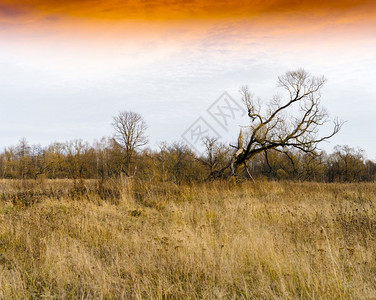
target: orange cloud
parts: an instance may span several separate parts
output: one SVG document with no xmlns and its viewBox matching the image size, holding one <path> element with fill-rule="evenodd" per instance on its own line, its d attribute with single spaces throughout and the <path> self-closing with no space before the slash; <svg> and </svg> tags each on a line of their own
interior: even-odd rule
<svg viewBox="0 0 376 300">
<path fill-rule="evenodd" d="M 314 0 L 310 1 L 288 0 L 271 0 L 267 1 L 257 0 L 239 0 L 235 1 L 221 0 L 99 0 L 68 0 L 62 1 L 40 0 L 0 0 L 0 9 L 3 15 L 14 16 L 14 14 L 22 13 L 26 11 L 37 14 L 60 14 L 64 15 L 97 19 L 118 19 L 127 20 L 131 19 L 154 20 L 189 19 L 228 18 L 239 18 L 266 17 L 274 15 L 288 14 L 293 16 L 328 17 L 326 18 L 337 17 L 342 14 L 355 14 L 368 18 L 375 15 L 376 3 L 372 0 L 362 0 L 356 1 L 350 0 L 334 1 Z"/>
<path fill-rule="evenodd" d="M 246 42 L 251 39 L 259 37 L 264 38 L 282 36 L 288 41 L 286 37 L 299 35 L 305 38 L 328 36 L 334 37 L 341 36 L 353 36 L 372 32 L 376 22 L 376 1 L 370 0 L 350 0 L 334 1 L 314 0 L 310 1 L 294 0 L 240 0 L 236 1 L 220 0 L 67 0 L 56 1 L 45 0 L 0 0 L 0 35 L 7 38 L 15 32 L 20 36 L 25 37 L 52 36 L 56 39 L 64 37 L 84 39 L 124 39 L 151 38 L 166 42 L 197 40 L 231 39 L 235 43 L 241 39 Z"/>
</svg>

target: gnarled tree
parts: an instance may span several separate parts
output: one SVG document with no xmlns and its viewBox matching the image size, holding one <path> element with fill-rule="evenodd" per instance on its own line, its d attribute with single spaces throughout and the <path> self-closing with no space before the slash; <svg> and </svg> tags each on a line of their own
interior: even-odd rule
<svg viewBox="0 0 376 300">
<path fill-rule="evenodd" d="M 307 153 L 317 154 L 318 143 L 329 139 L 340 130 L 343 123 L 337 119 L 334 120 L 334 126 L 332 131 L 327 135 L 319 136 L 319 128 L 330 120 L 327 112 L 321 105 L 321 90 L 326 80 L 322 77 L 313 76 L 304 70 L 299 68 L 299 70 L 288 72 L 284 75 L 278 78 L 278 86 L 284 89 L 287 93 L 288 99 L 284 100 L 279 96 L 274 96 L 272 100 L 264 107 L 259 99 L 256 101 L 246 85 L 241 90 L 243 100 L 247 108 L 251 124 L 249 127 L 249 135 L 245 138 L 240 134 L 236 151 L 229 166 L 233 175 L 237 175 L 239 167 L 246 166 L 247 162 L 259 154 L 265 152 L 272 150 L 284 152 L 288 149 L 295 148 Z"/>
</svg>

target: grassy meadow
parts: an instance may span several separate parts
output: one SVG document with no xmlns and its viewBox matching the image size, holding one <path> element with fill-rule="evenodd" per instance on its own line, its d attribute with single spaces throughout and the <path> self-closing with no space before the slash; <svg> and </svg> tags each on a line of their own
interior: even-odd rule
<svg viewBox="0 0 376 300">
<path fill-rule="evenodd" d="M 231 181 L 211 182 L 203 184 L 178 186 L 172 183 L 150 183 L 133 180 L 110 180 L 102 184 L 92 181 L 76 183 L 70 180 L 41 180 L 34 181 L 0 180 L 0 299 L 376 299 L 376 184 L 330 184 L 257 181 L 238 184 Z"/>
</svg>

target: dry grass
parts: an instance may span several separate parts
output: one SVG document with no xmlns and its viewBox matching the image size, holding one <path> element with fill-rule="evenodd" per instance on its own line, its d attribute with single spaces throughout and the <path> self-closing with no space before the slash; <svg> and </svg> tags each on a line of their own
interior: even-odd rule
<svg viewBox="0 0 376 300">
<path fill-rule="evenodd" d="M 76 188 L 71 181 L 0 181 L 0 298 L 5 299 L 146 299 L 376 299 L 376 184 L 333 184 L 260 182 L 256 186 L 251 183 L 237 185 L 230 182 L 217 182 L 194 186 L 178 187 L 172 184 L 153 185 L 139 182 L 108 182 L 105 187 L 99 187 L 93 182 L 85 182 L 85 187 Z"/>
</svg>

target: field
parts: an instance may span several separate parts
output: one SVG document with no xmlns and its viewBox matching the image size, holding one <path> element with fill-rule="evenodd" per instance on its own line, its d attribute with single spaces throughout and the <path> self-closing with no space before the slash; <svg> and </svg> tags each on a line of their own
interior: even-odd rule
<svg viewBox="0 0 376 300">
<path fill-rule="evenodd" d="M 68 180 L 42 180 L 35 181 L 0 180 L 0 299 L 376 299 L 376 184 L 329 184 L 256 181 L 256 185 L 251 182 L 239 184 L 229 181 L 179 186 L 169 183 L 154 184 L 129 180 L 121 181 L 111 180 L 99 186 L 94 180 L 78 184 Z"/>
</svg>

